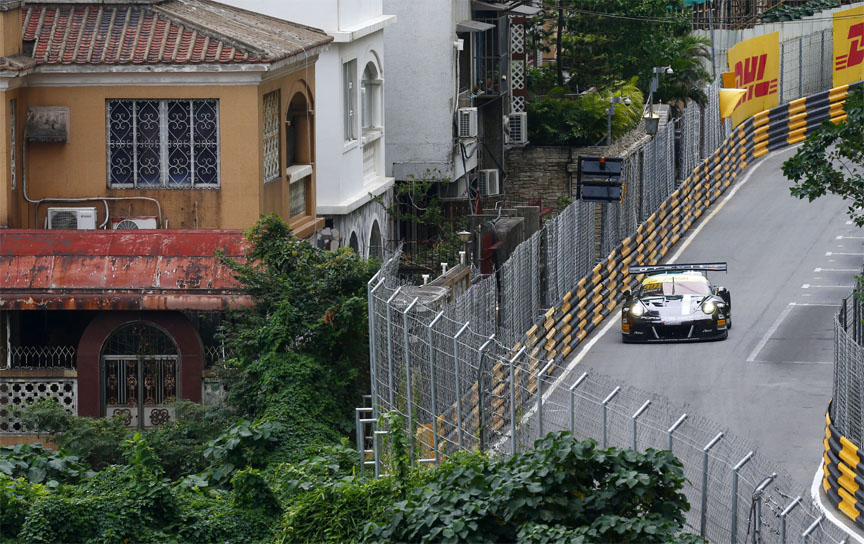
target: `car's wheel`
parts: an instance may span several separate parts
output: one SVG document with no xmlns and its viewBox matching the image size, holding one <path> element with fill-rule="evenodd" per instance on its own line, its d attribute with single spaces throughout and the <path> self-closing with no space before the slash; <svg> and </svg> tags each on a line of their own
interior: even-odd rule
<svg viewBox="0 0 864 544">
<path fill-rule="evenodd" d="M 731 316 L 729 315 L 728 314 L 726 319 L 727 325 L 727 332 L 729 329 L 730 331 L 732 327 Z"/>
</svg>

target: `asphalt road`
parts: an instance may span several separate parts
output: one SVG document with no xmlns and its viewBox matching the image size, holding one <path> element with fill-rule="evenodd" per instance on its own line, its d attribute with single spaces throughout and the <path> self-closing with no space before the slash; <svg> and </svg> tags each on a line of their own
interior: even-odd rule
<svg viewBox="0 0 864 544">
<path fill-rule="evenodd" d="M 614 312 L 594 333 L 605 331 L 565 381 L 570 383 L 586 369 L 594 369 L 638 388 L 666 395 L 671 401 L 686 405 L 689 412 L 710 418 L 754 444 L 764 456 L 780 464 L 800 483 L 809 487 L 821 458 L 825 411 L 831 395 L 833 372 L 833 318 L 842 299 L 850 294 L 855 274 L 864 262 L 864 231 L 852 225 L 846 216 L 846 205 L 837 197 L 824 197 L 812 203 L 790 197 L 787 181 L 780 170 L 781 163 L 795 152 L 788 148 L 765 158 L 743 183 L 740 178 L 714 206 L 694 228 L 697 233 L 687 246 L 689 232 L 667 258 L 682 250 L 677 263 L 727 261 L 729 272 L 712 274 L 713 283 L 728 287 L 732 295 L 733 328 L 727 340 L 716 342 L 664 344 L 621 344 L 620 311 Z M 616 323 L 609 330 L 603 329 L 610 319 Z M 726 201 L 726 195 L 738 185 L 736 193 Z"/>
</svg>

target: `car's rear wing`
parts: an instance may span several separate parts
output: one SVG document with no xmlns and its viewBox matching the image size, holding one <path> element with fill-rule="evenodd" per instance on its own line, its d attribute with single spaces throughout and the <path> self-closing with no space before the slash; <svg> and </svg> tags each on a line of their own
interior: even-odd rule
<svg viewBox="0 0 864 544">
<path fill-rule="evenodd" d="M 723 262 L 719 263 L 702 263 L 680 264 L 655 265 L 643 266 L 633 266 L 629 267 L 629 274 L 633 275 L 638 274 L 654 273 L 678 271 L 727 271 L 727 263 Z"/>
</svg>

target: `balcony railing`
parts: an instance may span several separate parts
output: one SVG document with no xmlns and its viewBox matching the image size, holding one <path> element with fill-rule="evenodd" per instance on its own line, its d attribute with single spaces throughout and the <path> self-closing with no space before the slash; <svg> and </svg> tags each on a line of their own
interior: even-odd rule
<svg viewBox="0 0 864 544">
<path fill-rule="evenodd" d="M 53 368 L 76 369 L 76 348 L 72 346 L 11 346 L 8 351 L 5 366 L 10 369 L 30 369 Z"/>
</svg>

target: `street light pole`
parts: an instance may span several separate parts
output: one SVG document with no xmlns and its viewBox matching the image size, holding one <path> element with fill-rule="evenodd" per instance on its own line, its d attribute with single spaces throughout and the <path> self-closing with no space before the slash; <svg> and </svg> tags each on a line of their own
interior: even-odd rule
<svg viewBox="0 0 864 544">
<path fill-rule="evenodd" d="M 610 96 L 609 100 L 610 106 L 606 111 L 607 115 L 607 138 L 606 145 L 611 147 L 612 137 L 612 119 L 615 114 L 615 104 L 622 103 L 626 106 L 630 106 L 631 102 L 630 97 Z"/>
<path fill-rule="evenodd" d="M 670 75 L 674 72 L 670 66 L 666 66 L 662 67 L 654 67 L 651 81 L 649 86 L 648 109 L 648 115 L 645 122 L 646 133 L 652 136 L 656 134 L 659 123 L 659 120 L 655 120 L 653 112 L 653 93 L 657 91 L 659 84 L 659 75 L 664 74 Z"/>
</svg>

